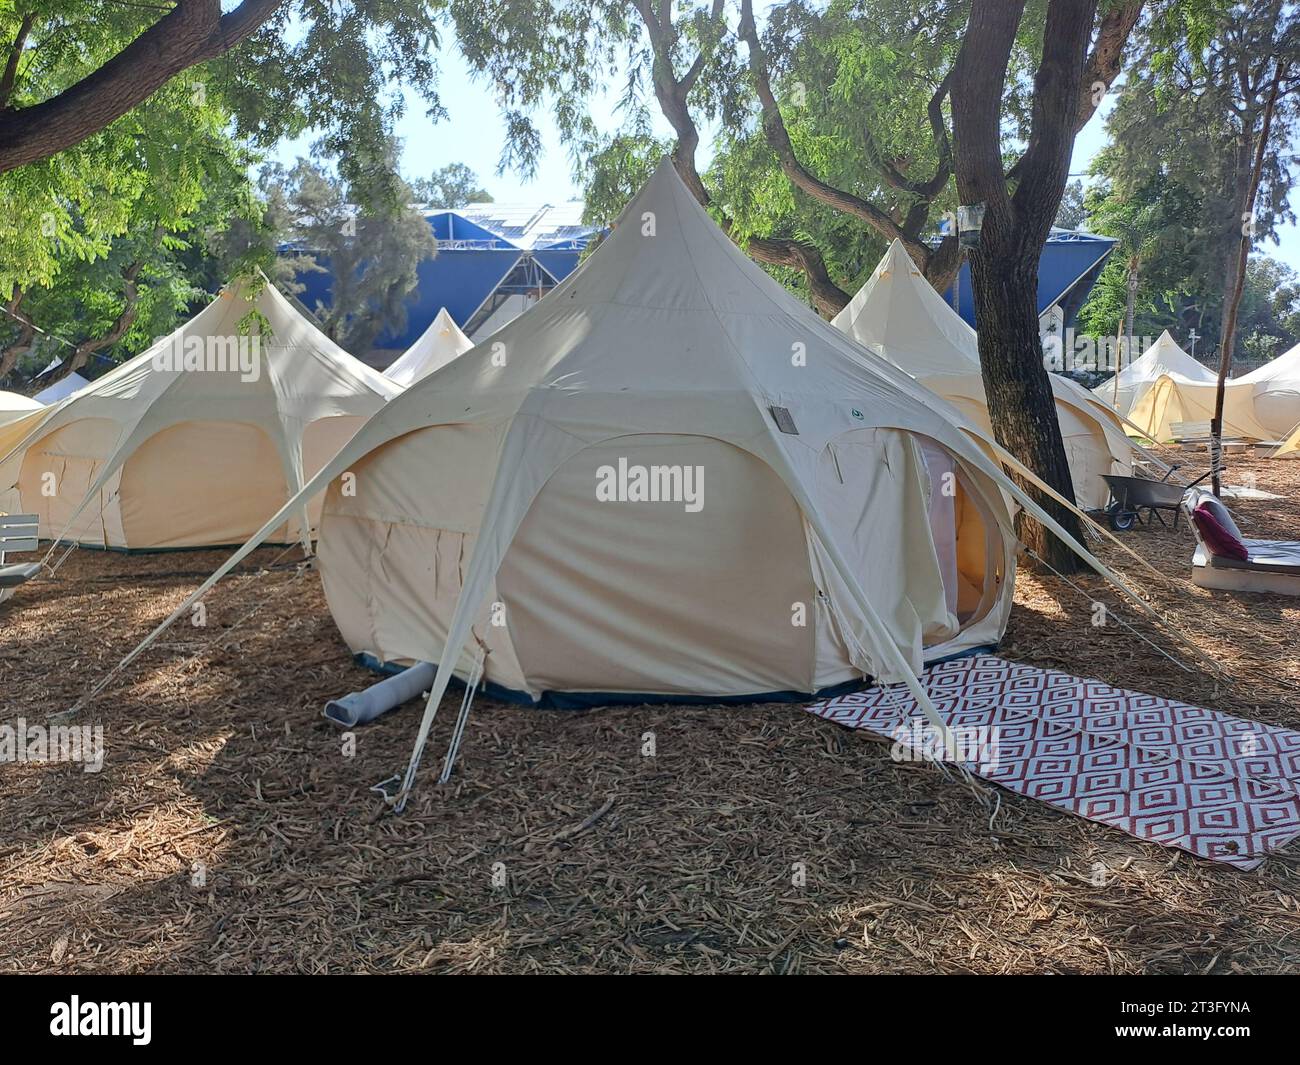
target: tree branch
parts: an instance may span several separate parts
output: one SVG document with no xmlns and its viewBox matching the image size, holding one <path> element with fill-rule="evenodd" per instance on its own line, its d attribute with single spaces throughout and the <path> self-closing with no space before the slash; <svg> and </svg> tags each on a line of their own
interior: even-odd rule
<svg viewBox="0 0 1300 1065">
<path fill-rule="evenodd" d="M 956 180 L 961 203 L 985 203 L 989 220 L 1010 228 L 1014 214 L 1004 178 L 1001 151 L 1001 101 L 1011 52 L 1026 0 L 1008 0 L 996 3 L 975 3 L 972 7 L 962 45 L 953 68 L 952 107 L 954 124 Z"/>
<path fill-rule="evenodd" d="M 123 268 L 122 273 L 124 284 L 124 307 L 107 332 L 98 337 L 84 340 L 77 345 L 72 353 L 50 372 L 41 376 L 40 383 L 43 389 L 61 380 L 84 367 L 93 353 L 116 343 L 124 336 L 134 322 L 138 312 L 139 293 L 137 284 L 143 261 L 138 260 Z"/>
<path fill-rule="evenodd" d="M 787 238 L 769 237 L 750 237 L 744 244 L 745 252 L 757 261 L 801 270 L 805 275 L 813 301 L 820 314 L 830 319 L 848 304 L 851 297 L 831 279 L 820 250 L 810 243 Z M 730 232 L 731 226 L 728 222 L 725 227 Z"/>
<path fill-rule="evenodd" d="M 20 308 L 26 296 L 26 292 L 21 287 L 16 285 L 5 307 L 7 317 L 18 322 L 20 329 L 17 338 L 0 352 L 0 381 L 8 376 L 15 368 L 19 359 L 30 350 L 36 334 L 36 327 L 26 315 L 20 313 Z"/>
<path fill-rule="evenodd" d="M 57 95 L 31 107 L 0 112 L 0 173 L 35 162 L 80 143 L 141 103 L 177 73 L 230 50 L 267 21 L 284 0 L 245 0 L 234 10 L 222 16 L 220 0 L 180 0 L 174 8 L 103 65 Z"/>
<path fill-rule="evenodd" d="M 1096 16 L 1097 0 L 1054 0 L 1049 4 L 1043 36 L 1043 51 L 1035 77 L 1030 137 L 1027 148 L 1018 164 L 1018 182 L 1012 201 L 1019 219 L 1031 230 L 1043 229 L 1041 233 L 1026 232 L 1028 240 L 1045 241 L 1068 179 L 1068 167 L 1075 136 L 1078 105 L 1089 41 Z"/>
<path fill-rule="evenodd" d="M 797 188 L 818 201 L 866 222 L 887 240 L 899 240 L 928 281 L 941 292 L 949 286 L 960 265 L 960 251 L 954 236 L 949 247 L 940 246 L 944 257 L 936 264 L 936 252 L 919 235 L 929 217 L 930 203 L 946 185 L 950 174 L 950 151 L 942 110 L 951 75 L 945 77 L 926 107 L 940 156 L 934 177 L 924 184 L 910 181 L 875 151 L 870 154 L 887 183 L 919 198 L 909 209 L 902 226 L 886 211 L 846 191 L 835 188 L 812 174 L 798 158 L 771 86 L 768 66 L 753 16 L 752 0 L 743 0 L 738 35 L 746 42 L 751 72 L 763 115 L 763 128 L 766 139 L 787 179 Z M 830 281 L 819 253 L 815 264 L 810 264 L 807 257 L 811 246 L 797 241 L 796 247 L 784 250 L 802 264 L 819 309 L 832 315 L 844 306 L 838 300 L 842 291 Z M 761 261 L 782 262 L 786 260 L 766 259 L 752 251 Z M 869 151 L 874 143 L 867 132 Z"/>
<path fill-rule="evenodd" d="M 25 48 L 27 39 L 36 17 L 35 12 L 28 12 L 22 19 L 2 75 L 0 75 L 0 112 L 10 110 L 9 103 L 16 80 L 18 66 Z"/>
<path fill-rule="evenodd" d="M 888 240 L 898 239 L 907 242 L 907 236 L 890 215 L 874 205 L 846 191 L 834 188 L 811 173 L 798 159 L 772 89 L 766 63 L 753 17 L 752 0 L 742 0 L 742 11 L 738 34 L 748 45 L 749 64 L 761 106 L 763 130 L 783 172 L 792 184 L 820 202 L 865 221 Z"/>
<path fill-rule="evenodd" d="M 697 55 L 685 79 L 677 79 L 672 64 L 672 49 L 676 34 L 669 17 L 667 22 L 653 10 L 652 0 L 635 0 L 635 4 L 649 35 L 653 57 L 653 83 L 660 108 L 676 133 L 676 142 L 671 156 L 675 169 L 695 198 L 704 208 L 711 205 L 711 197 L 698 172 L 695 155 L 699 142 L 699 134 L 686 99 L 701 67 L 702 57 Z M 776 237 L 751 237 L 744 241 L 745 252 L 757 261 L 801 270 L 806 277 L 813 300 L 821 313 L 829 318 L 849 303 L 850 296 L 832 281 L 820 251 L 808 242 Z M 724 216 L 721 227 L 735 240 L 734 222 Z M 721 14 L 722 2 L 714 0 L 714 17 Z M 662 0 L 662 11 L 670 11 L 670 0 Z"/>
<path fill-rule="evenodd" d="M 1101 94 L 1094 91 L 1096 85 L 1111 86 L 1122 68 L 1125 47 L 1143 9 L 1145 0 L 1128 0 L 1111 8 L 1103 15 L 1090 53 L 1084 67 L 1077 115 L 1074 130 L 1076 134 L 1086 125 L 1100 104 Z"/>
<path fill-rule="evenodd" d="M 707 56 L 702 49 L 696 56 L 692 64 L 685 75 L 681 78 L 679 84 L 683 93 L 688 95 L 696 83 L 704 68 Z M 725 0 L 713 0 L 710 17 L 714 20 L 719 19 L 724 9 Z M 670 0 L 664 0 L 665 6 L 670 5 Z"/>
<path fill-rule="evenodd" d="M 864 130 L 864 137 L 869 155 L 886 183 L 892 187 L 916 196 L 925 201 L 931 201 L 943 191 L 951 175 L 951 148 L 942 109 L 943 102 L 949 92 L 952 76 L 951 69 L 937 87 L 927 106 L 927 114 L 931 128 L 931 133 L 938 157 L 934 175 L 928 181 L 919 182 L 902 173 L 892 162 L 884 158 L 869 130 Z"/>
</svg>

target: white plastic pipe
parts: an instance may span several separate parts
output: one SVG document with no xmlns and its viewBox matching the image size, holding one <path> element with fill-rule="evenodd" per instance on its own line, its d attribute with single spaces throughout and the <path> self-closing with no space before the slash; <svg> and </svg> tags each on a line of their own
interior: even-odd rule
<svg viewBox="0 0 1300 1065">
<path fill-rule="evenodd" d="M 354 692 L 327 703 L 323 711 L 323 716 L 338 725 L 349 728 L 368 722 L 429 690 L 436 678 L 436 666 L 426 662 L 419 662 L 401 672 L 380 681 L 361 692 Z"/>
</svg>

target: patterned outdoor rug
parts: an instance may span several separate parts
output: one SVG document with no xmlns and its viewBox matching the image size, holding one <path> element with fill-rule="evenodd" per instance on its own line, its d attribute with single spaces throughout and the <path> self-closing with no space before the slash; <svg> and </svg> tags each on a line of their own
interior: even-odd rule
<svg viewBox="0 0 1300 1065">
<path fill-rule="evenodd" d="M 1127 832 L 1136 837 L 1246 869 L 1256 868 L 1267 854 L 1300 836 L 1300 733 L 1149 695 L 985 655 L 937 664 L 921 678 L 942 719 L 953 733 L 957 757 L 973 773 L 1006 788 Z M 812 704 L 808 710 L 828 720 L 894 738 L 900 755 L 941 748 L 905 686 L 878 687 Z"/>
</svg>

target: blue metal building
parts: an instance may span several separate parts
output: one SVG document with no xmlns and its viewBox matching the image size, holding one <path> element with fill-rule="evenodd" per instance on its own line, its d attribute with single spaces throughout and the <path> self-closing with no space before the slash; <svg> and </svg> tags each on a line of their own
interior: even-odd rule
<svg viewBox="0 0 1300 1065">
<path fill-rule="evenodd" d="M 381 365 L 414 343 L 444 305 L 465 333 L 479 341 L 523 311 L 575 269 L 586 246 L 599 230 L 582 222 L 583 203 L 569 202 L 557 205 L 474 204 L 454 210 L 442 209 L 425 213 L 438 241 L 438 255 L 418 267 L 418 286 L 408 300 L 405 329 L 381 334 L 371 361 Z M 1070 324 L 1092 287 L 1115 243 L 1112 238 L 1053 228 L 1040 263 L 1038 308 L 1041 317 L 1059 330 Z M 957 283 L 944 296 L 969 324 L 975 325 L 969 264 L 963 264 Z M 329 273 L 311 273 L 298 276 L 306 288 L 299 298 L 308 310 L 329 301 L 332 278 Z"/>
<path fill-rule="evenodd" d="M 584 248 L 598 229 L 582 224 L 583 203 L 571 202 L 558 205 L 473 204 L 463 208 L 425 212 L 438 243 L 438 255 L 418 266 L 418 286 L 406 303 L 407 319 L 404 331 L 381 334 L 375 347 L 384 351 L 403 351 L 417 339 L 444 305 L 457 323 L 471 337 L 493 330 L 544 294 L 576 268 Z M 297 298 L 308 308 L 329 302 L 332 279 L 330 273 L 310 273 L 298 276 L 306 288 Z"/>
<path fill-rule="evenodd" d="M 1037 308 L 1040 318 L 1059 308 L 1059 312 L 1055 314 L 1060 328 L 1070 325 L 1085 301 L 1116 242 L 1115 238 L 1053 227 L 1040 260 Z M 945 300 L 956 309 L 968 324 L 976 326 L 969 262 L 964 262 L 956 284 L 946 291 Z"/>
</svg>

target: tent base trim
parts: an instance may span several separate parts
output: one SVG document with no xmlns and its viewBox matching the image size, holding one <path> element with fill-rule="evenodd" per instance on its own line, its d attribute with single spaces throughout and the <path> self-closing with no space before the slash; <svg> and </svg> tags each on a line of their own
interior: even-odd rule
<svg viewBox="0 0 1300 1065">
<path fill-rule="evenodd" d="M 536 709 L 570 711 L 609 706 L 665 705 L 670 706 L 739 706 L 766 703 L 801 703 L 811 699 L 829 699 L 862 691 L 875 686 L 874 678 L 852 679 L 814 692 L 788 690 L 734 695 L 715 695 L 547 691 L 535 699 L 525 691 L 510 689 L 490 681 L 481 682 L 480 689 L 485 696 L 497 701 Z M 355 663 L 376 674 L 392 676 L 412 668 L 393 662 L 384 663 L 372 654 L 360 652 L 352 656 Z M 927 667 L 974 656 L 992 654 L 997 648 L 992 645 L 985 645 L 926 662 Z M 464 682 L 453 674 L 451 683 L 459 689 L 464 687 Z"/>
<path fill-rule="evenodd" d="M 125 547 L 113 545 L 95 544 L 63 539 L 54 541 L 46 540 L 39 541 L 48 549 L 69 548 L 76 546 L 80 550 L 84 550 L 127 555 L 144 555 L 203 552 L 208 551 L 232 551 L 243 545 L 239 543 L 222 543 L 218 544 L 151 547 Z M 295 539 L 291 541 L 265 541 L 258 544 L 259 548 L 273 549 L 300 546 L 300 541 Z"/>
</svg>

